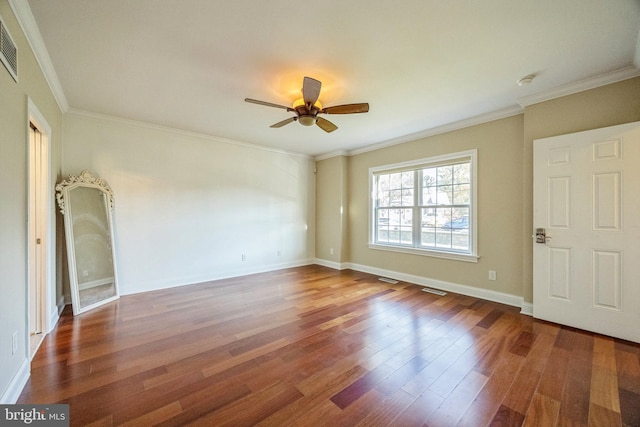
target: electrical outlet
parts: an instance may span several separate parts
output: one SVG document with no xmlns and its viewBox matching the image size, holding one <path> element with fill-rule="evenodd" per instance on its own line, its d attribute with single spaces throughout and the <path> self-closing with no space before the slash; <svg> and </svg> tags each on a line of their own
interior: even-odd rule
<svg viewBox="0 0 640 427">
<path fill-rule="evenodd" d="M 330 255 L 333 255 L 334 253 L 334 249 L 332 248 L 330 248 Z"/>
<path fill-rule="evenodd" d="M 83 270 L 82 273 L 83 277 L 88 277 L 89 275 L 89 274 L 88 270 Z"/>
<path fill-rule="evenodd" d="M 243 262 L 246 261 L 246 255 L 244 254 L 243 253 L 241 259 Z"/>
<path fill-rule="evenodd" d="M 488 273 L 488 279 L 492 281 L 496 281 L 497 279 L 497 275 L 496 271 L 490 270 Z"/>
<path fill-rule="evenodd" d="M 12 335 L 12 353 L 10 354 L 14 355 L 17 352 L 18 348 L 18 333 L 16 330 Z"/>
</svg>

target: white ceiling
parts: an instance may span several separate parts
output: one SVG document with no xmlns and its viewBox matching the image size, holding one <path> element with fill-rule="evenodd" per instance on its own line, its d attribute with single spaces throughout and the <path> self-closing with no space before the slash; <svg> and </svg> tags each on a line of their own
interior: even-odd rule
<svg viewBox="0 0 640 427">
<path fill-rule="evenodd" d="M 356 150 L 408 139 L 477 116 L 487 117 L 514 114 L 529 100 L 541 99 L 580 88 L 584 84 L 638 75 L 639 54 L 640 0 L 405 0 L 396 2 L 379 0 L 271 1 L 247 0 L 27 0 L 47 52 L 56 75 L 49 74 L 49 81 L 58 86 L 57 101 L 65 108 L 131 119 L 241 142 L 310 155 Z M 370 113 L 324 116 L 340 128 L 329 135 L 317 127 L 306 128 L 295 122 L 277 130 L 268 127 L 292 115 L 286 111 L 243 102 L 245 96 L 288 106 L 298 96 L 304 75 L 323 81 L 320 99 L 325 106 L 361 102 L 370 103 Z M 519 87 L 515 81 L 528 74 L 537 76 L 531 85 Z"/>
</svg>

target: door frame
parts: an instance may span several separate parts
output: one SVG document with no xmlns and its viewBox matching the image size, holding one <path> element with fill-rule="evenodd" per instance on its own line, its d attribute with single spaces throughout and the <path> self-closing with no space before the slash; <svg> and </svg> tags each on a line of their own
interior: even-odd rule
<svg viewBox="0 0 640 427">
<path fill-rule="evenodd" d="M 31 323 L 31 308 L 33 296 L 31 292 L 31 284 L 36 278 L 32 277 L 32 264 L 37 261 L 31 254 L 39 251 L 42 262 L 42 269 L 37 273 L 40 277 L 39 284 L 39 292 L 40 300 L 37 307 L 39 320 L 39 328 L 42 334 L 42 338 L 49 332 L 55 323 L 57 313 L 55 301 L 55 288 L 53 268 L 55 238 L 52 217 L 53 198 L 51 176 L 51 128 L 43 115 L 32 100 L 28 97 L 27 132 L 27 156 L 28 202 L 27 253 L 27 273 L 26 306 L 27 314 L 26 343 L 30 343 L 30 334 L 33 329 Z M 42 161 L 40 165 L 39 178 L 35 183 L 36 176 L 34 155 L 36 154 L 35 144 L 30 135 L 31 123 L 35 126 L 41 134 Z M 43 205 L 36 216 L 32 211 L 34 195 L 31 188 L 32 183 L 38 186 L 43 195 L 41 199 Z M 41 233 L 41 244 L 37 245 L 35 240 L 36 236 L 32 236 L 32 227 L 34 220 Z M 31 350 L 30 345 L 26 345 L 27 358 L 31 359 L 38 348 Z"/>
</svg>

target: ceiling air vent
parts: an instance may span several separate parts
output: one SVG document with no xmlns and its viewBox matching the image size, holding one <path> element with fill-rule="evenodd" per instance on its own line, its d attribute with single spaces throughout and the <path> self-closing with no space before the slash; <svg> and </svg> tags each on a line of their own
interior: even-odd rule
<svg viewBox="0 0 640 427">
<path fill-rule="evenodd" d="M 18 64 L 17 49 L 6 28 L 3 21 L 0 18 L 0 59 L 15 81 L 17 82 L 18 78 L 17 74 L 18 68 Z"/>
</svg>

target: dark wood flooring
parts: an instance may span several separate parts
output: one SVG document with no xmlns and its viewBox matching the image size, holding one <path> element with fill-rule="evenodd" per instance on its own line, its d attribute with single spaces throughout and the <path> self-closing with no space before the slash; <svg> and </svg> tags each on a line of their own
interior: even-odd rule
<svg viewBox="0 0 640 427">
<path fill-rule="evenodd" d="M 70 403 L 71 426 L 141 425 L 270 426 L 607 426 L 640 426 L 640 345 L 541 321 L 520 314 L 517 308 L 454 294 L 441 297 L 421 291 L 421 287 L 402 282 L 395 285 L 379 281 L 376 276 L 352 271 L 339 271 L 319 266 L 309 266 L 122 297 L 116 302 L 74 318 L 67 308 L 55 330 L 47 336 L 32 362 L 31 377 L 17 403 Z"/>
</svg>

